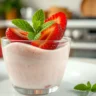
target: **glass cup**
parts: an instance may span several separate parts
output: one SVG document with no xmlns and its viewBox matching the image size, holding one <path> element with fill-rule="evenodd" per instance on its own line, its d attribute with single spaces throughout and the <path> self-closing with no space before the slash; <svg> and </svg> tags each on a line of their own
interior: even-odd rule
<svg viewBox="0 0 96 96">
<path fill-rule="evenodd" d="M 49 40 L 47 45 L 53 48 L 55 45 L 56 49 L 52 50 L 43 49 L 33 46 L 32 43 L 37 42 L 44 44 L 45 40 L 32 40 L 19 40 L 9 41 L 8 39 L 4 38 L 1 39 L 2 44 L 2 48 L 3 52 L 4 60 L 6 64 L 9 76 L 13 86 L 17 92 L 18 92 L 25 95 L 33 95 L 31 94 L 38 95 L 47 94 L 53 92 L 55 92 L 58 88 L 63 78 L 64 73 L 67 62 L 69 57 L 70 45 L 70 38 L 66 37 L 65 37 L 61 40 L 54 40 L 54 44 L 53 45 L 53 41 Z"/>
</svg>

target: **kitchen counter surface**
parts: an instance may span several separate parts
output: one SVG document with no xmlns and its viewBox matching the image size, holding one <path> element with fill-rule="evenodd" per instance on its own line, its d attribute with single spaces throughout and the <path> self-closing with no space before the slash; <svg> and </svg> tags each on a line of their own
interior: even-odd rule
<svg viewBox="0 0 96 96">
<path fill-rule="evenodd" d="M 89 63 L 96 64 L 96 58 L 70 58 L 70 59 L 82 62 Z"/>
</svg>

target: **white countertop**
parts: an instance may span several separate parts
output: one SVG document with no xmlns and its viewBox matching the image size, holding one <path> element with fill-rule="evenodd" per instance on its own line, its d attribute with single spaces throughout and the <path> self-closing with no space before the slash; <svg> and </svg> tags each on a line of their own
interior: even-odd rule
<svg viewBox="0 0 96 96">
<path fill-rule="evenodd" d="M 89 63 L 96 64 L 96 58 L 69 58 L 72 60 L 80 61 L 85 63 Z"/>
</svg>

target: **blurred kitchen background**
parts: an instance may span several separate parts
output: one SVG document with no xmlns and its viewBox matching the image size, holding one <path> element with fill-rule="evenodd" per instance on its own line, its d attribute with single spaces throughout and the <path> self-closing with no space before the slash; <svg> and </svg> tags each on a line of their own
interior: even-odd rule
<svg viewBox="0 0 96 96">
<path fill-rule="evenodd" d="M 30 21 L 33 14 L 37 9 L 44 9 L 46 17 L 47 18 L 53 14 L 57 12 L 61 11 L 65 13 L 68 19 L 67 29 L 65 33 L 65 36 L 68 36 L 72 38 L 71 47 L 71 51 L 70 56 L 73 57 L 93 58 L 96 58 L 96 0 L 0 0 L 0 38 L 3 36 L 5 36 L 5 31 L 8 26 L 13 27 L 10 20 L 16 18 L 20 18 L 25 19 Z M 0 56 L 2 55 L 0 51 Z"/>
</svg>

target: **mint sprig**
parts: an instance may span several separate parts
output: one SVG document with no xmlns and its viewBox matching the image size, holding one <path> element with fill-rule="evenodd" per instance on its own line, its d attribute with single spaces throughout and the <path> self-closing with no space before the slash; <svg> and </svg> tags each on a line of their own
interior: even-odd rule
<svg viewBox="0 0 96 96">
<path fill-rule="evenodd" d="M 88 90 L 91 90 L 91 84 L 88 80 L 87 85 Z"/>
<path fill-rule="evenodd" d="M 41 32 L 48 28 L 49 27 L 55 23 L 52 21 L 46 22 L 45 24 L 44 20 L 45 22 L 45 15 L 42 9 L 41 9 L 36 12 L 35 13 L 32 18 L 32 24 L 31 25 L 26 21 L 22 19 L 16 19 L 12 20 L 12 23 L 19 28 L 26 32 L 28 32 L 28 39 L 31 40 L 35 40 L 39 39 L 40 35 L 41 37 Z"/>
<path fill-rule="evenodd" d="M 40 31 L 43 31 L 49 27 L 54 24 L 54 21 L 51 21 L 44 23 L 41 27 L 42 30 Z"/>
<path fill-rule="evenodd" d="M 91 89 L 92 92 L 96 92 L 96 84 L 94 84 Z"/>
<path fill-rule="evenodd" d="M 28 35 L 28 39 L 30 40 L 34 40 L 35 34 L 34 32 L 29 32 Z"/>
<path fill-rule="evenodd" d="M 96 92 L 96 84 L 94 84 L 92 85 L 88 80 L 87 84 L 82 84 L 84 83 L 79 84 L 74 87 L 75 90 L 84 91 L 92 92 Z"/>
<path fill-rule="evenodd" d="M 32 18 L 32 19 L 33 24 L 35 21 L 40 21 L 42 25 L 44 23 L 45 17 L 44 13 L 42 9 L 41 9 L 36 12 L 35 13 Z"/>
<path fill-rule="evenodd" d="M 41 32 L 39 32 L 39 33 L 35 35 L 34 40 L 38 40 L 41 35 Z"/>
<path fill-rule="evenodd" d="M 36 21 L 33 23 L 33 27 L 36 33 L 38 33 L 41 29 L 41 24 L 42 26 L 41 21 Z"/>
<path fill-rule="evenodd" d="M 74 89 L 78 90 L 85 91 L 88 89 L 86 85 L 84 84 L 79 84 L 75 86 Z"/>
<path fill-rule="evenodd" d="M 26 21 L 21 19 L 14 19 L 13 18 L 12 23 L 18 27 L 19 28 L 25 31 L 30 32 L 34 32 L 34 30 L 30 24 Z"/>
<path fill-rule="evenodd" d="M 44 23 L 45 17 L 44 13 L 42 9 L 39 10 L 34 14 L 32 18 L 33 26 L 35 30 L 35 31 L 39 32 L 38 31 L 43 23 Z"/>
</svg>

